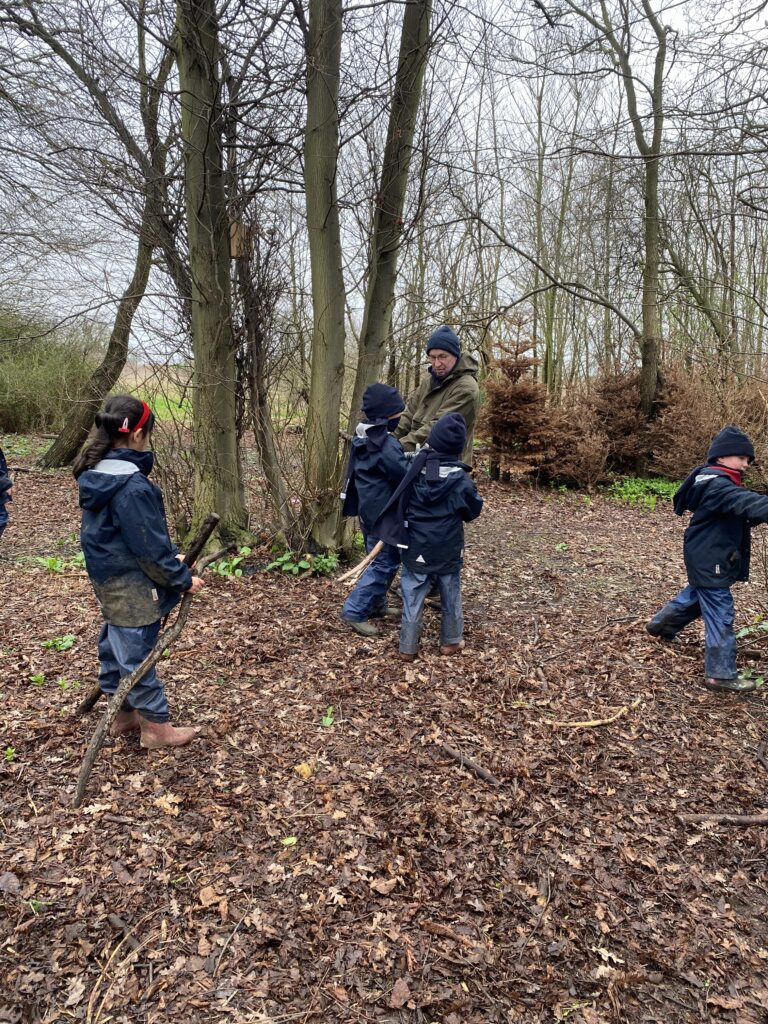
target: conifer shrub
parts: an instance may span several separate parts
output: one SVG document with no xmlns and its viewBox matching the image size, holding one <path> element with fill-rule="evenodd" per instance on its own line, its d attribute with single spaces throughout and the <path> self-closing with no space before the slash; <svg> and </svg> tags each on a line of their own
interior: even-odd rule
<svg viewBox="0 0 768 1024">
<path fill-rule="evenodd" d="M 546 387 L 534 378 L 531 370 L 541 362 L 527 354 L 528 348 L 507 354 L 496 361 L 485 383 L 486 401 L 480 417 L 479 430 L 488 441 L 491 477 L 496 479 L 514 474 L 528 475 L 537 473 L 542 466 L 555 457 L 560 415 L 559 410 L 549 404 Z"/>
<path fill-rule="evenodd" d="M 591 395 L 583 400 L 592 406 L 599 428 L 607 439 L 608 448 L 607 457 L 608 466 L 613 473 L 632 474 L 649 460 L 651 453 L 649 431 L 640 407 L 640 381 L 638 373 L 605 375 L 598 379 Z"/>
</svg>

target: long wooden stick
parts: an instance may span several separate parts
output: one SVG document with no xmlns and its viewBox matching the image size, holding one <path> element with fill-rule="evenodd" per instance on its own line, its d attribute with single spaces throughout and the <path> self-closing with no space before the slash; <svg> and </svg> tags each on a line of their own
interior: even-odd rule
<svg viewBox="0 0 768 1024">
<path fill-rule="evenodd" d="M 682 822 L 708 822 L 718 824 L 729 824 L 749 826 L 750 825 L 768 825 L 768 814 L 756 815 L 742 815 L 725 813 L 719 814 L 714 813 L 710 814 L 681 814 L 677 816 Z"/>
<path fill-rule="evenodd" d="M 109 730 L 130 691 L 160 660 L 164 651 L 180 634 L 185 624 L 191 608 L 192 594 L 188 591 L 183 597 L 174 623 L 160 635 L 151 651 L 137 668 L 122 679 L 105 712 L 95 730 L 85 754 L 78 778 L 73 804 L 76 809 L 82 804 L 86 788 L 94 763 Z M 190 568 L 216 527 L 220 517 L 214 513 L 208 516 L 202 525 L 197 536 L 190 546 L 188 555 Z M 221 557 L 227 550 L 223 549 L 208 556 L 200 562 L 197 572 L 202 573 L 207 565 Z"/>
<path fill-rule="evenodd" d="M 633 709 L 639 705 L 641 698 L 637 698 L 631 705 L 626 705 L 621 708 L 612 716 L 602 719 L 598 719 L 579 721 L 554 721 L 544 720 L 545 723 L 553 727 L 574 728 L 588 728 L 597 727 L 609 724 L 626 714 L 629 710 Z"/>
<path fill-rule="evenodd" d="M 77 707 L 73 713 L 73 718 L 79 717 L 91 711 L 102 696 L 102 691 L 97 680 L 91 687 L 88 693 Z"/>
<path fill-rule="evenodd" d="M 382 550 L 384 546 L 384 541 L 379 540 L 372 549 L 370 553 L 363 559 L 351 570 L 336 579 L 338 583 L 344 583 L 348 581 L 357 582 L 357 580 Z"/>
</svg>

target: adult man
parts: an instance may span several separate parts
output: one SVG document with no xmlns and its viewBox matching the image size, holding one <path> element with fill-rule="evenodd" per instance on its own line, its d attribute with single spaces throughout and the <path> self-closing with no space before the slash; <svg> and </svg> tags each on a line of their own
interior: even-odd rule
<svg viewBox="0 0 768 1024">
<path fill-rule="evenodd" d="M 427 341 L 426 352 L 430 365 L 427 376 L 409 397 L 395 433 L 405 451 L 413 451 L 424 444 L 432 427 L 439 418 L 450 412 L 458 412 L 463 416 L 467 426 L 467 444 L 461 455 L 461 462 L 472 465 L 474 426 L 480 402 L 479 388 L 477 382 L 478 362 L 472 355 L 461 352 L 459 338 L 450 327 L 443 325 L 432 333 Z"/>
</svg>

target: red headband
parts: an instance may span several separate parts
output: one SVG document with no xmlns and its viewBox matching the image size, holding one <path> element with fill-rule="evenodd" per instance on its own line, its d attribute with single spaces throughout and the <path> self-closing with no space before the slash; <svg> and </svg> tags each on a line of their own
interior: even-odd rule
<svg viewBox="0 0 768 1024">
<path fill-rule="evenodd" d="M 141 401 L 142 406 L 143 408 L 142 413 L 136 425 L 132 428 L 129 428 L 128 417 L 125 418 L 122 425 L 118 428 L 118 432 L 125 433 L 129 433 L 134 432 L 140 429 L 145 425 L 151 414 L 151 411 L 149 407 L 145 402 Z"/>
</svg>

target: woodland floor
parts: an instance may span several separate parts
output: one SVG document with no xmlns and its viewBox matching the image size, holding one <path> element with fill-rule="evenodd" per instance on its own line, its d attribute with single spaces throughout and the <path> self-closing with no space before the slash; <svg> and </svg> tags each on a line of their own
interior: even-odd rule
<svg viewBox="0 0 768 1024">
<path fill-rule="evenodd" d="M 701 634 L 693 626 L 678 653 L 647 637 L 642 622 L 681 582 L 681 525 L 664 502 L 652 513 L 597 497 L 510 488 L 480 480 L 485 512 L 470 529 L 464 582 L 467 647 L 460 659 L 437 656 L 437 612 L 428 611 L 422 658 L 410 667 L 397 662 L 397 625 L 387 621 L 381 639 L 362 642 L 336 618 L 344 591 L 333 579 L 294 580 L 260 571 L 239 580 L 211 579 L 163 670 L 176 723 L 203 726 L 203 738 L 177 752 L 143 752 L 135 738 L 112 741 L 101 751 L 82 810 L 70 806 L 78 769 L 98 712 L 76 719 L 72 713 L 95 674 L 99 614 L 84 574 L 48 572 L 34 556 L 72 556 L 79 517 L 74 486 L 67 474 L 20 474 L 12 520 L 0 547 L 0 1005 L 1 1022 L 367 1022 L 461 1024 L 488 1022 L 759 1022 L 768 1020 L 767 828 L 683 823 L 682 813 L 765 813 L 768 773 L 754 755 L 767 729 L 765 696 L 719 697 L 702 690 Z M 760 580 L 735 592 L 740 624 L 768 603 Z M 495 786 L 444 754 L 441 738 L 498 778 Z M 43 648 L 43 642 L 70 633 L 76 640 L 67 652 Z M 571 728 L 564 724 L 612 717 L 610 724 Z"/>
</svg>

